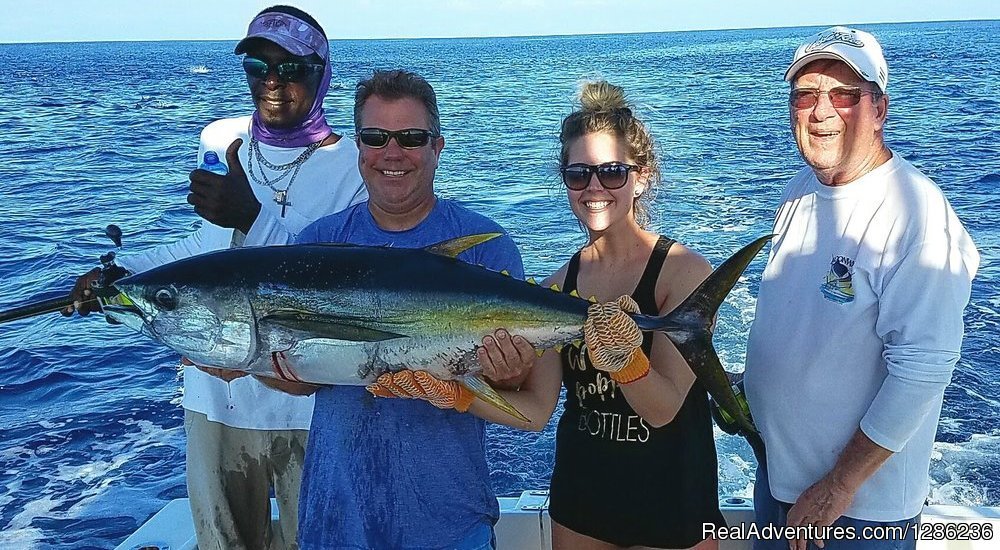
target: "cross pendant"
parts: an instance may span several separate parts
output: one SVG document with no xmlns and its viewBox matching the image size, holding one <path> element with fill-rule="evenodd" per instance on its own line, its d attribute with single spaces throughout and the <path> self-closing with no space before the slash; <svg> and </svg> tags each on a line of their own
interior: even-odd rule
<svg viewBox="0 0 1000 550">
<path fill-rule="evenodd" d="M 281 205 L 281 217 L 285 217 L 286 207 L 292 204 L 287 199 L 287 190 L 282 190 L 280 191 L 276 191 L 273 199 L 277 204 Z"/>
</svg>

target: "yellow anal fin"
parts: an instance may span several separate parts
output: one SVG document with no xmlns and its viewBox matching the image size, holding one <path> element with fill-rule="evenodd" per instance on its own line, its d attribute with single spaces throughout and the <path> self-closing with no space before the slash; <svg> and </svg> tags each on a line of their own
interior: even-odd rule
<svg viewBox="0 0 1000 550">
<path fill-rule="evenodd" d="M 525 416 L 491 387 L 481 375 L 469 376 L 458 380 L 459 383 L 468 389 L 480 399 L 515 418 L 523 422 L 530 423 L 532 421 Z"/>
</svg>

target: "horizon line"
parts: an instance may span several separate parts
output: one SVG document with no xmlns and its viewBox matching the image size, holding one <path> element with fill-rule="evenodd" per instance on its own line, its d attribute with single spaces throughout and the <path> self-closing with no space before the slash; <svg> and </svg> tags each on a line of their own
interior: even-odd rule
<svg viewBox="0 0 1000 550">
<path fill-rule="evenodd" d="M 420 40 L 451 40 L 505 38 L 551 38 L 597 36 L 623 36 L 645 34 L 659 34 L 693 32 L 706 32 L 805 28 L 810 27 L 825 27 L 829 25 L 804 24 L 787 26 L 733 27 L 679 29 L 656 31 L 641 31 L 606 33 L 601 32 L 586 33 L 508 35 L 440 36 L 425 37 L 421 36 L 328 38 L 328 42 L 351 41 Z M 235 42 L 241 40 L 243 36 L 234 38 L 215 38 L 201 39 L 179 38 L 121 39 L 93 40 L 64 40 L 30 41 L 0 42 L 0 45 L 80 44 L 170 42 Z M 982 18 L 983 19 L 973 18 L 969 19 L 935 19 L 914 21 L 855 22 L 842 24 L 848 26 L 879 25 L 900 25 L 928 23 L 1000 22 L 1000 19 Z"/>
</svg>

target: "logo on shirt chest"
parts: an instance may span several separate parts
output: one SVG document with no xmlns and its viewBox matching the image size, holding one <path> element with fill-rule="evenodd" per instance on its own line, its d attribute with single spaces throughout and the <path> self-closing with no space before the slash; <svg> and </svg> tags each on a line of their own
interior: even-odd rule
<svg viewBox="0 0 1000 550">
<path fill-rule="evenodd" d="M 842 304 L 852 302 L 855 296 L 852 279 L 854 271 L 854 260 L 848 257 L 836 255 L 832 258 L 830 270 L 826 275 L 823 283 L 820 288 L 825 298 L 833 302 Z"/>
</svg>

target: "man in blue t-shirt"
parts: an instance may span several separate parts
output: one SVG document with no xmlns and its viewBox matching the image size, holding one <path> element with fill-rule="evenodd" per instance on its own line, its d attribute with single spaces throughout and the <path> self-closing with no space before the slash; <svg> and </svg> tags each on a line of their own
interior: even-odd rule
<svg viewBox="0 0 1000 550">
<path fill-rule="evenodd" d="M 281 382 L 287 392 L 315 392 L 316 400 L 306 455 L 299 510 L 299 546 L 303 549 L 409 549 L 492 549 L 493 527 L 499 516 L 498 504 L 491 488 L 485 454 L 485 422 L 465 412 L 474 398 L 455 382 L 431 380 L 432 389 L 418 399 L 380 399 L 361 386 L 304 387 Z M 458 259 L 517 277 L 524 276 L 520 255 L 512 240 L 497 223 L 450 200 L 439 199 L 434 193 L 433 178 L 444 143 L 434 91 L 424 79 L 406 71 L 378 71 L 357 85 L 354 119 L 360 151 L 359 167 L 369 193 L 369 201 L 321 219 L 306 228 L 297 238 L 298 243 L 337 242 L 366 245 L 420 248 L 461 236 L 498 231 L 504 235 L 460 253 Z M 533 349 L 524 339 L 497 335 L 504 353 L 532 357 Z M 495 378 L 517 377 L 517 372 L 500 375 L 486 367 L 484 373 Z M 402 371 L 401 376 L 413 376 L 412 371 Z"/>
</svg>

